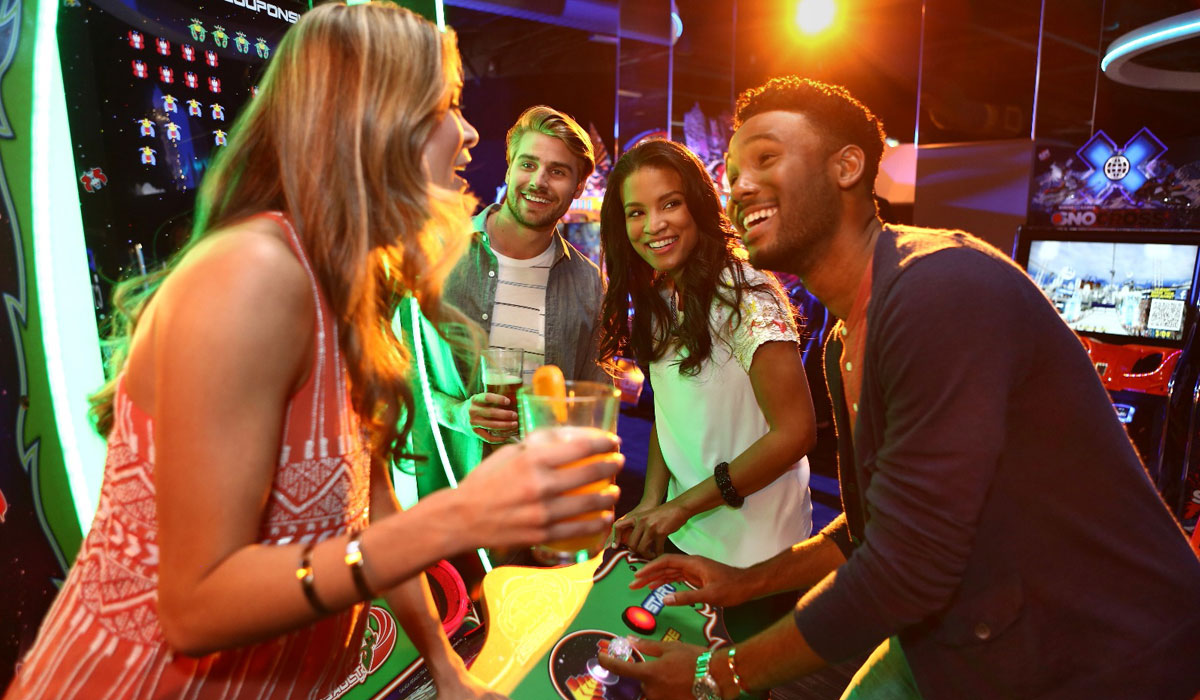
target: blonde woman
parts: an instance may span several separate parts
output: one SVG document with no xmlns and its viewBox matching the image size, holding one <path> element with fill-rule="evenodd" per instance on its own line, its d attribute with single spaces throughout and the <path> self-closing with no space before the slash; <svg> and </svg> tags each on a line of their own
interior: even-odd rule
<svg viewBox="0 0 1200 700">
<path fill-rule="evenodd" d="M 229 145 L 201 187 L 193 240 L 167 270 L 118 291 L 126 322 L 119 333 L 115 379 L 94 398 L 96 417 L 109 447 L 99 511 L 74 565 L 7 698 L 321 698 L 335 690 L 356 665 L 364 624 L 363 601 L 382 594 L 424 655 L 443 699 L 496 697 L 471 679 L 442 632 L 420 572 L 438 559 L 478 547 L 516 546 L 608 528 L 605 519 L 566 523 L 575 514 L 612 508 L 616 494 L 567 497 L 564 491 L 618 470 L 619 455 L 588 468 L 555 471 L 556 464 L 616 448 L 608 438 L 586 438 L 546 448 L 504 447 L 455 490 L 442 491 L 401 513 L 392 493 L 388 466 L 403 436 L 396 419 L 411 414 L 407 359 L 387 324 L 402 296 L 411 292 L 433 318 L 440 315 L 440 282 L 466 242 L 469 199 L 455 170 L 468 162 L 478 135 L 459 113 L 460 67 L 454 36 L 394 4 L 323 5 L 306 14 L 282 41 L 258 95 L 233 129 Z"/>
</svg>

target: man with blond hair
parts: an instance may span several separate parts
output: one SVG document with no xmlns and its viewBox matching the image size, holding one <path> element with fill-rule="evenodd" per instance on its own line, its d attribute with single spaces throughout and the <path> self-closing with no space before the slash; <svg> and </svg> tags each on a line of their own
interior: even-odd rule
<svg viewBox="0 0 1200 700">
<path fill-rule="evenodd" d="M 485 208 L 473 219 L 474 231 L 470 246 L 447 279 L 443 298 L 484 329 L 488 347 L 524 349 L 524 378 L 540 365 L 553 363 L 562 369 L 567 379 L 610 380 L 597 363 L 593 330 L 604 291 L 598 268 L 559 233 L 558 225 L 594 168 L 593 147 L 586 131 L 569 115 L 540 104 L 525 110 L 507 133 L 505 192 L 503 201 Z M 418 492 L 423 496 L 463 477 L 481 460 L 484 444 L 504 443 L 517 433 L 517 409 L 505 397 L 484 391 L 479 372 L 456 362 L 429 322 L 416 314 L 400 314 L 402 328 L 416 356 L 417 407 L 410 447 L 413 453 L 434 458 L 417 469 Z"/>
</svg>

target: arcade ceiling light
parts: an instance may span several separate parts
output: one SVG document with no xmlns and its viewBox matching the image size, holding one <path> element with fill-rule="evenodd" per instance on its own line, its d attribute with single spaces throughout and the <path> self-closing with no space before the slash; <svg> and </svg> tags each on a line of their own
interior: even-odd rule
<svg viewBox="0 0 1200 700">
<path fill-rule="evenodd" d="M 837 7 L 834 0 L 800 0 L 796 7 L 795 22 L 798 29 L 805 35 L 819 34 L 833 25 L 837 12 Z"/>
<path fill-rule="evenodd" d="M 1200 91 L 1200 72 L 1185 70 L 1173 70 L 1146 66 L 1135 63 L 1135 58 L 1152 50 L 1191 38 L 1200 37 L 1200 10 L 1195 10 L 1170 17 L 1144 26 L 1120 37 L 1112 43 L 1101 61 L 1101 69 L 1112 79 L 1120 83 L 1141 87 L 1182 91 Z"/>
</svg>

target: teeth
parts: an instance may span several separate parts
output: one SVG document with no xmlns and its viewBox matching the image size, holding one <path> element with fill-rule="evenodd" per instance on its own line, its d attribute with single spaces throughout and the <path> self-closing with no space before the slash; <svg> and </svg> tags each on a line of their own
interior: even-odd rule
<svg viewBox="0 0 1200 700">
<path fill-rule="evenodd" d="M 650 242 L 646 245 L 650 248 L 654 250 L 660 249 L 678 240 L 678 237 L 671 237 Z"/>
<path fill-rule="evenodd" d="M 527 200 L 538 203 L 547 204 L 551 201 L 545 198 L 539 197 L 527 193 L 523 195 Z"/>
<path fill-rule="evenodd" d="M 743 220 L 743 228 L 749 228 L 775 215 L 778 211 L 778 207 L 770 207 L 768 208 L 760 209 L 746 215 Z"/>
</svg>

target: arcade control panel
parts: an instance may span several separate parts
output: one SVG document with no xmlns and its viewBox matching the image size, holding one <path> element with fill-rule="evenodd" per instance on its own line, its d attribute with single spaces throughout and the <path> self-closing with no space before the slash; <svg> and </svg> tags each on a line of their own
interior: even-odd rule
<svg viewBox="0 0 1200 700">
<path fill-rule="evenodd" d="M 587 562 L 560 568 L 500 567 L 487 574 L 482 585 L 487 624 L 483 625 L 470 614 L 452 621 L 456 628 L 446 630 L 457 653 L 467 660 L 472 674 L 495 690 L 520 700 L 641 700 L 640 683 L 609 673 L 597 663 L 600 652 L 641 662 L 645 659 L 626 640 L 627 635 L 666 641 L 679 641 L 715 649 L 729 643 L 721 611 L 708 605 L 665 606 L 663 598 L 687 583 L 666 584 L 652 590 L 628 588 L 636 572 L 647 563 L 624 550 L 609 549 Z M 359 667 L 328 700 L 412 700 L 436 697 L 436 691 L 421 656 L 399 627 L 384 601 L 374 601 L 370 609 Z M 430 589 L 454 592 L 456 587 L 432 577 Z M 447 615 L 457 607 L 446 605 Z"/>
<path fill-rule="evenodd" d="M 666 584 L 652 590 L 630 590 L 634 574 L 646 563 L 629 552 L 610 549 L 588 562 L 554 569 L 502 567 L 491 572 L 483 581 L 483 596 L 489 627 L 483 648 L 471 667 L 471 673 L 494 689 L 516 698 L 582 700 L 637 700 L 642 697 L 639 682 L 611 674 L 597 664 L 600 652 L 641 661 L 645 659 L 624 639 L 628 635 L 666 641 L 679 641 L 715 649 L 730 643 L 719 610 L 707 605 L 665 606 L 662 598 L 686 583 Z"/>
</svg>

